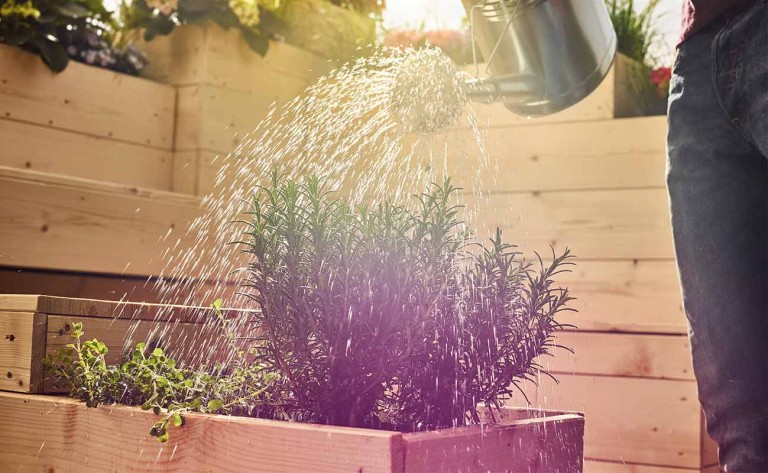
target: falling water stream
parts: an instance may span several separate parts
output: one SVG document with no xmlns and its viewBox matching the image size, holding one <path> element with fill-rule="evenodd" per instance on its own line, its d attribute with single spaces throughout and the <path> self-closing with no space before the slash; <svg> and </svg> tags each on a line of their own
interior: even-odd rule
<svg viewBox="0 0 768 473">
<path fill-rule="evenodd" d="M 481 133 L 466 94 L 464 75 L 448 57 L 435 48 L 401 50 L 389 49 L 351 62 L 321 78 L 301 95 L 285 104 L 272 106 L 267 115 L 233 152 L 213 163 L 220 167 L 213 190 L 202 199 L 200 216 L 180 232 L 169 232 L 163 238 L 168 249 L 161 255 L 164 265 L 163 273 L 153 283 L 164 304 L 205 307 L 222 297 L 226 308 L 248 308 L 247 298 L 236 294 L 248 261 L 231 243 L 242 239 L 243 226 L 236 221 L 248 210 L 249 200 L 259 184 L 265 184 L 274 168 L 293 180 L 315 174 L 352 203 L 386 201 L 409 202 L 412 195 L 423 192 L 429 184 L 443 178 L 449 170 L 448 161 L 460 154 L 473 163 L 462 167 L 464 196 L 478 204 L 484 199 L 483 190 L 491 187 L 484 179 L 496 179 Z M 174 345 L 188 347 L 185 359 L 210 360 L 226 341 L 209 333 L 196 340 L 175 340 Z M 168 324 L 158 324 L 163 332 L 151 334 L 150 339 L 166 340 L 173 327 Z M 212 319 L 210 310 L 199 310 L 204 322 Z M 465 220 L 471 226 L 474 213 L 465 211 Z"/>
</svg>

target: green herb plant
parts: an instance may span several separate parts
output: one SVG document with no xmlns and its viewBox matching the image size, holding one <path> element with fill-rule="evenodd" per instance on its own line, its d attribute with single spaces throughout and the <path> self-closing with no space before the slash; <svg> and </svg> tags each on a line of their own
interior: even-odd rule
<svg viewBox="0 0 768 473">
<path fill-rule="evenodd" d="M 46 367 L 53 377 L 66 381 L 71 388 L 70 395 L 85 402 L 88 407 L 115 403 L 140 406 L 144 410 L 151 410 L 162 417 L 151 428 L 149 434 L 164 442 L 169 438 L 169 428 L 181 426 L 183 422 L 183 414 L 191 412 L 233 414 L 248 414 L 270 404 L 268 389 L 274 375 L 267 373 L 258 364 L 237 364 L 227 372 L 220 367 L 199 367 L 195 369 L 179 367 L 174 359 L 166 356 L 161 348 L 147 349 L 144 343 L 138 343 L 130 356 L 120 364 L 112 365 L 107 364 L 108 347 L 98 340 L 83 341 L 84 331 L 81 323 L 73 323 L 71 335 L 74 341 L 46 358 Z"/>
<path fill-rule="evenodd" d="M 277 374 L 275 385 L 280 392 L 291 393 L 289 418 L 306 422 L 410 431 L 441 428 L 480 422 L 478 403 L 497 408 L 519 383 L 543 371 L 536 360 L 554 347 L 553 332 L 564 327 L 554 318 L 571 300 L 567 290 L 555 286 L 553 278 L 570 264 L 571 256 L 567 250 L 546 263 L 540 259 L 535 267 L 526 262 L 520 253 L 502 239 L 500 230 L 486 245 L 472 241 L 459 218 L 460 207 L 453 203 L 459 191 L 447 180 L 416 199 L 415 209 L 390 203 L 354 208 L 330 192 L 319 178 L 309 178 L 302 183 L 273 174 L 271 185 L 256 190 L 241 246 L 251 261 L 243 293 L 255 303 L 254 337 L 260 347 L 253 356 L 268 371 Z"/>
</svg>

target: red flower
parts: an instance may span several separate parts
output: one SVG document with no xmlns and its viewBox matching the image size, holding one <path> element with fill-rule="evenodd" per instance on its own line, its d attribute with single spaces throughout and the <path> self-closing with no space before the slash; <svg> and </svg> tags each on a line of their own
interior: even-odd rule
<svg viewBox="0 0 768 473">
<path fill-rule="evenodd" d="M 656 87 L 657 92 L 660 97 L 666 97 L 668 93 L 669 85 L 671 78 L 671 68 L 667 67 L 660 67 L 655 69 L 651 70 L 650 74 L 650 80 Z"/>
</svg>

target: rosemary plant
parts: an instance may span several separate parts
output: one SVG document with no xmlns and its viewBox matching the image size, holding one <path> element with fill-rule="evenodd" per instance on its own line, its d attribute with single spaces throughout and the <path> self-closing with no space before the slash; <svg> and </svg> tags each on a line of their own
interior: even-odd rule
<svg viewBox="0 0 768 473">
<path fill-rule="evenodd" d="M 460 208 L 452 203 L 457 192 L 448 179 L 417 198 L 416 210 L 390 203 L 354 209 L 328 191 L 320 179 L 311 178 L 302 184 L 274 174 L 271 186 L 256 190 L 241 248 L 251 257 L 244 293 L 259 309 L 255 322 L 256 361 L 276 375 L 274 389 L 290 399 L 289 418 L 307 422 L 404 430 L 408 431 L 440 428 L 479 422 L 478 404 L 494 407 L 513 392 L 517 383 L 543 371 L 535 359 L 554 348 L 553 333 L 563 327 L 554 318 L 572 300 L 566 289 L 555 287 L 553 277 L 571 262 L 568 250 L 546 264 L 539 258 L 536 270 L 502 239 L 500 230 L 487 245 L 472 243 L 458 216 Z"/>
</svg>

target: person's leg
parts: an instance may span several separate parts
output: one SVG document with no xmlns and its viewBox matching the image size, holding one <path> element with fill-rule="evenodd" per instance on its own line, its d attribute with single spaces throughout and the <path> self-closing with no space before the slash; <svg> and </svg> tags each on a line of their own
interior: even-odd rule
<svg viewBox="0 0 768 473">
<path fill-rule="evenodd" d="M 713 31 L 706 31 L 691 38 L 681 46 L 673 73 L 669 100 L 668 182 L 675 247 L 682 285 L 684 306 L 688 318 L 694 367 L 709 434 L 720 444 L 720 463 L 729 472 L 768 472 L 768 364 L 766 347 L 768 319 L 768 165 L 765 157 L 735 125 L 725 110 L 714 80 L 717 61 L 713 61 Z"/>
</svg>

